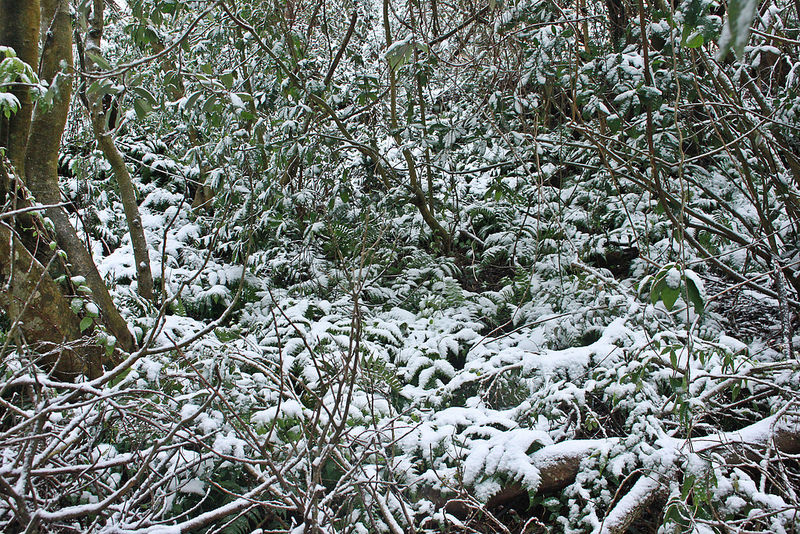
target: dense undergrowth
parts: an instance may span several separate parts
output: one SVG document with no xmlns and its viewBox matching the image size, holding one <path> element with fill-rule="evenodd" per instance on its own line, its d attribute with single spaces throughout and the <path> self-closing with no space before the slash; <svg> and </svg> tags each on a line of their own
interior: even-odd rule
<svg viewBox="0 0 800 534">
<path fill-rule="evenodd" d="M 797 15 L 779 2 L 763 13 L 743 54 L 718 62 L 710 51 L 722 25 L 717 2 L 684 2 L 668 15 L 648 12 L 649 66 L 641 54 L 641 29 L 633 15 L 623 40 L 608 46 L 581 40 L 573 6 L 525 1 L 493 6 L 469 45 L 451 40 L 423 47 L 423 32 L 392 21 L 401 47 L 385 49 L 380 6 L 360 6 L 356 35 L 330 84 L 321 82 L 347 24 L 332 16 L 328 32 L 300 45 L 302 24 L 284 34 L 265 22 L 258 34 L 277 43 L 267 55 L 246 28 L 216 12 L 199 26 L 203 36 L 182 52 L 183 72 L 154 62 L 137 74 L 153 99 L 132 90 L 118 95 L 128 112 L 116 135 L 135 182 L 158 297 L 154 303 L 139 298 L 131 246 L 110 168 L 96 149 L 80 114 L 74 114 L 59 165 L 63 194 L 141 348 L 103 377 L 62 384 L 36 366 L 36 354 L 12 343 L 4 345 L 0 448 L 1 525 L 11 530 L 131 532 L 601 532 L 796 532 L 798 528 L 797 401 L 800 373 L 792 346 L 797 347 L 798 176 L 789 161 L 797 131 Z M 147 30 L 166 38 L 196 13 L 129 1 L 134 14 L 119 18 L 106 53 L 118 65 L 150 53 Z M 245 2 L 238 14 L 253 25 L 280 15 L 265 5 Z M 451 239 L 445 242 L 425 218 L 418 203 L 425 202 Z M 191 205 L 204 186 L 215 193 L 205 208 Z M 756 62 L 769 53 L 778 56 L 767 75 Z M 415 173 L 424 198 L 416 199 L 410 174 Z M 403 105 L 393 114 L 387 86 Z M 292 76 L 277 67 L 276 57 L 292 65 Z"/>
</svg>

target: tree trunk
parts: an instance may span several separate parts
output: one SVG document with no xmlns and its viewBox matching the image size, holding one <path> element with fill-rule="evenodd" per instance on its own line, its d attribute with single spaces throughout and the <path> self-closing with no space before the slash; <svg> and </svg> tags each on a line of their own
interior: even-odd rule
<svg viewBox="0 0 800 534">
<path fill-rule="evenodd" d="M 149 301 L 154 299 L 152 275 L 147 244 L 136 200 L 135 190 L 121 153 L 117 148 L 109 132 L 105 131 L 105 115 L 95 113 L 96 105 L 92 111 L 92 123 L 95 136 L 101 149 L 112 168 L 117 182 L 129 230 L 136 265 L 138 292 L 141 297 Z"/>
<path fill-rule="evenodd" d="M 20 59 L 36 69 L 39 61 L 39 41 L 40 9 L 39 0 L 0 0 L 0 45 L 12 47 Z M 25 154 L 33 107 L 29 88 L 15 88 L 10 91 L 20 101 L 20 109 L 10 119 L 0 116 L 0 147 L 7 148 L 7 156 L 20 175 L 24 175 Z"/>
<path fill-rule="evenodd" d="M 622 50 L 627 42 L 627 17 L 626 8 L 624 0 L 605 0 L 606 7 L 608 11 L 609 27 L 613 50 L 618 51 Z"/>
<path fill-rule="evenodd" d="M 21 338 L 44 357 L 38 364 L 61 380 L 72 380 L 83 373 L 91 378 L 100 376 L 103 350 L 100 346 L 88 343 L 77 345 L 71 342 L 81 339 L 80 318 L 70 309 L 70 305 L 56 282 L 51 278 L 42 264 L 34 258 L 18 238 L 12 228 L 4 222 L 0 222 L 0 305 L 7 313 L 11 321 L 16 324 Z"/>
<path fill-rule="evenodd" d="M 7 160 L 0 160 L 0 188 L 8 193 L 2 197 L 3 207 L 0 212 L 0 305 L 13 325 L 7 334 L 20 347 L 28 346 L 43 355 L 39 365 L 62 380 L 71 380 L 82 373 L 90 377 L 99 376 L 104 360 L 104 350 L 90 340 L 85 343 L 75 343 L 81 336 L 80 317 L 72 311 L 68 291 L 54 281 L 54 277 L 69 274 L 61 257 L 53 255 L 49 245 L 53 239 L 52 234 L 33 212 L 21 212 L 11 216 L 7 210 L 24 210 L 33 207 L 32 199 L 22 186 L 21 181 L 8 172 Z"/>
<path fill-rule="evenodd" d="M 101 98 L 96 94 L 88 94 L 87 98 L 93 131 L 99 147 L 112 168 L 116 179 L 127 222 L 136 265 L 138 292 L 141 297 L 150 301 L 154 299 L 152 275 L 147 244 L 136 200 L 135 189 L 123 158 L 106 126 L 107 122 Z M 101 48 L 103 30 L 104 0 L 94 0 L 92 15 L 86 41 L 86 50 L 99 57 L 102 53 Z M 93 71 L 99 70 L 90 55 L 86 60 L 87 67 Z"/>
<path fill-rule="evenodd" d="M 43 47 L 39 74 L 41 79 L 51 83 L 57 79 L 58 92 L 52 105 L 46 110 L 37 106 L 32 119 L 25 163 L 27 185 L 38 201 L 44 204 L 57 204 L 61 201 L 57 170 L 58 153 L 70 103 L 72 81 L 66 74 L 60 74 L 62 62 L 66 63 L 68 72 L 72 66 L 72 28 L 68 3 L 64 0 L 45 0 L 41 2 L 43 14 L 49 12 L 54 13 Z M 84 244 L 78 236 L 65 211 L 60 208 L 48 208 L 44 214 L 53 221 L 58 244 L 66 253 L 77 274 L 84 276 L 102 313 L 103 322 L 118 341 L 118 346 L 129 352 L 135 347 L 135 341 L 128 328 L 127 324 L 116 308 L 105 284 Z"/>
</svg>

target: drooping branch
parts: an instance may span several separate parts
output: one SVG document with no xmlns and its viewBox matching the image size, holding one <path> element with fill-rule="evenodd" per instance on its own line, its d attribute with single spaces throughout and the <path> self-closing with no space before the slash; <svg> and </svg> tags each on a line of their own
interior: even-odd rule
<svg viewBox="0 0 800 534">
<path fill-rule="evenodd" d="M 329 85 L 336 69 L 353 34 L 358 17 L 358 11 L 354 9 L 350 22 L 346 35 L 345 35 L 335 57 L 329 66 L 324 82 L 325 87 Z"/>
</svg>

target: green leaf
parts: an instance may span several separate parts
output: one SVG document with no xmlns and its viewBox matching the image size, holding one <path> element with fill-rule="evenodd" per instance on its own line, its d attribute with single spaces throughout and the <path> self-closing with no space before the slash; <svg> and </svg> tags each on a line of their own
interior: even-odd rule
<svg viewBox="0 0 800 534">
<path fill-rule="evenodd" d="M 385 56 L 392 70 L 396 70 L 402 66 L 410 57 L 413 50 L 413 44 L 408 41 L 400 41 L 393 44 L 386 52 Z"/>
<path fill-rule="evenodd" d="M 93 318 L 91 317 L 84 317 L 81 321 L 79 327 L 80 325 L 80 329 L 82 333 L 83 332 L 92 326 L 93 322 Z"/>
<path fill-rule="evenodd" d="M 662 290 L 666 285 L 666 278 L 665 273 L 660 273 L 657 277 L 652 286 L 650 294 L 650 299 L 652 304 L 656 304 L 661 297 Z"/>
<path fill-rule="evenodd" d="M 229 90 L 232 88 L 234 78 L 233 71 L 222 74 L 220 77 L 220 79 L 225 88 Z"/>
<path fill-rule="evenodd" d="M 198 100 L 202 95 L 202 91 L 196 91 L 189 96 L 184 103 L 183 109 L 188 110 L 194 107 Z"/>
<path fill-rule="evenodd" d="M 665 513 L 664 520 L 665 518 L 665 523 L 671 521 L 677 523 L 681 521 L 682 519 L 680 508 L 677 504 L 671 504 L 667 509 Z"/>
<path fill-rule="evenodd" d="M 136 74 L 132 76 L 131 76 L 127 83 L 128 87 L 132 87 L 141 85 L 145 77 L 141 74 Z"/>
<path fill-rule="evenodd" d="M 134 110 L 136 114 L 139 119 L 143 119 L 152 111 L 152 107 L 146 100 L 142 99 L 136 99 L 133 104 Z"/>
<path fill-rule="evenodd" d="M 7 46 L 4 46 L 0 45 L 0 56 L 4 56 L 6 58 L 10 58 L 17 57 L 16 51 L 12 48 Z"/>
<path fill-rule="evenodd" d="M 15 114 L 19 110 L 20 106 L 19 100 L 12 94 L 7 94 L 6 99 L 0 100 L 0 109 L 3 113 L 6 119 L 10 119 L 11 115 Z"/>
<path fill-rule="evenodd" d="M 92 52 L 87 51 L 86 54 L 92 62 L 94 62 L 100 69 L 105 70 L 111 70 L 112 68 L 111 64 L 107 61 L 100 55 Z"/>
<path fill-rule="evenodd" d="M 132 24 L 127 27 L 127 30 L 130 34 L 134 42 L 138 46 L 143 47 L 158 41 L 158 36 L 153 28 L 150 27 L 143 24 Z M 135 16 L 135 9 L 134 12 L 134 17 Z"/>
<path fill-rule="evenodd" d="M 114 348 L 116 344 L 116 338 L 113 336 L 108 336 L 105 341 L 105 348 L 106 356 L 110 357 L 113 354 Z"/>
<path fill-rule="evenodd" d="M 684 479 L 682 486 L 681 495 L 681 499 L 685 500 L 693 489 L 696 480 L 694 475 L 687 474 Z"/>
<path fill-rule="evenodd" d="M 654 281 L 654 277 L 651 275 L 646 275 L 640 282 L 637 289 L 637 295 L 641 295 L 645 288 Z"/>
<path fill-rule="evenodd" d="M 83 299 L 77 298 L 73 298 L 70 304 L 70 307 L 73 313 L 78 314 L 83 309 L 84 303 Z"/>
<path fill-rule="evenodd" d="M 742 57 L 745 46 L 749 38 L 751 28 L 759 3 L 757 0 L 730 0 L 728 3 L 728 16 L 724 24 L 721 38 L 720 36 L 718 58 L 723 58 L 732 48 L 738 59 Z"/>
<path fill-rule="evenodd" d="M 694 307 L 696 312 L 701 315 L 704 311 L 704 301 L 702 296 L 694 281 L 690 278 L 685 279 L 686 283 L 686 287 L 689 300 Z"/>
<path fill-rule="evenodd" d="M 701 16 L 704 10 L 704 3 L 700 0 L 691 0 L 688 4 L 688 6 L 684 14 L 684 33 L 689 33 L 697 27 Z"/>
<path fill-rule="evenodd" d="M 146 89 L 142 87 L 131 87 L 130 91 L 138 96 L 147 102 L 153 107 L 158 106 L 158 101 L 153 94 Z"/>
<path fill-rule="evenodd" d="M 118 94 L 119 92 L 118 88 L 116 87 L 110 82 L 106 80 L 99 80 L 92 83 L 87 89 L 87 93 L 90 95 L 96 95 L 99 97 L 105 96 L 107 94 Z"/>
<path fill-rule="evenodd" d="M 622 126 L 622 121 L 618 114 L 613 114 L 606 117 L 606 121 L 607 125 L 612 133 L 616 133 L 619 132 Z"/>
<path fill-rule="evenodd" d="M 108 383 L 112 387 L 117 385 L 126 379 L 132 370 L 132 368 L 129 368 L 122 372 Z M 107 355 L 110 356 L 109 351 L 109 345 L 105 344 Z M 111 351 L 113 354 L 113 346 L 111 346 Z"/>
<path fill-rule="evenodd" d="M 686 6 L 683 16 L 683 27 L 681 41 L 681 45 L 691 48 L 695 48 L 701 45 L 692 46 L 688 43 L 696 41 L 697 29 L 701 22 L 701 18 L 705 9 L 703 0 L 691 0 L 688 4 L 684 3 L 682 7 Z"/>
<path fill-rule="evenodd" d="M 662 92 L 657 88 L 653 86 L 642 85 L 638 88 L 636 93 L 641 103 L 647 108 L 652 110 L 657 109 L 661 102 L 663 97 Z"/>
<path fill-rule="evenodd" d="M 705 39 L 702 33 L 696 32 L 685 41 L 684 44 L 687 48 L 699 48 L 705 43 Z"/>
<path fill-rule="evenodd" d="M 218 101 L 218 96 L 214 95 L 207 100 L 203 106 L 203 111 L 207 113 L 211 113 L 214 109 L 214 108 Z"/>
<path fill-rule="evenodd" d="M 680 288 L 672 288 L 665 284 L 661 292 L 661 298 L 667 310 L 671 311 L 675 303 L 680 295 Z"/>
</svg>

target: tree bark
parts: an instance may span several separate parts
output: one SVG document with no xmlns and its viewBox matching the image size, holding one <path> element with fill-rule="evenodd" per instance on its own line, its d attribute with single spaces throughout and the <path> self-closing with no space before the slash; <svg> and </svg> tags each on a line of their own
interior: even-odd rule
<svg viewBox="0 0 800 534">
<path fill-rule="evenodd" d="M 40 79 L 57 85 L 58 93 L 48 110 L 38 105 L 35 109 L 31 125 L 25 164 L 26 172 L 26 184 L 38 201 L 44 204 L 57 204 L 61 200 L 57 172 L 58 152 L 68 113 L 72 89 L 72 79 L 65 73 L 61 73 L 61 62 L 66 63 L 68 71 L 72 68 L 72 27 L 67 0 L 44 0 L 41 4 L 43 14 L 47 12 L 54 12 L 43 47 L 40 65 Z M 53 221 L 58 244 L 67 254 L 76 273 L 84 276 L 102 313 L 103 321 L 122 349 L 129 351 L 135 347 L 135 341 L 128 328 L 127 324 L 116 308 L 105 284 L 84 244 L 78 236 L 65 211 L 60 208 L 48 208 L 44 214 Z"/>
<path fill-rule="evenodd" d="M 612 49 L 616 51 L 622 50 L 627 42 L 626 30 L 628 21 L 627 18 L 626 8 L 624 0 L 604 0 L 608 13 L 610 35 L 612 43 Z"/>
<path fill-rule="evenodd" d="M 39 61 L 39 43 L 40 9 L 39 0 L 0 0 L 0 45 L 12 47 L 20 59 L 36 69 Z M 25 154 L 33 108 L 29 88 L 15 88 L 10 91 L 20 101 L 20 109 L 9 119 L 0 116 L 0 147 L 7 148 L 7 156 L 20 175 L 24 175 Z"/>
<path fill-rule="evenodd" d="M 112 168 L 118 187 L 127 223 L 136 265 L 138 292 L 141 297 L 150 301 L 154 301 L 153 282 L 147 243 L 144 233 L 133 184 L 122 155 L 116 146 L 111 134 L 107 129 L 107 122 L 102 100 L 97 94 L 88 94 L 87 98 L 93 131 L 99 147 Z M 93 9 L 86 41 L 86 51 L 99 57 L 102 53 L 101 45 L 104 27 L 104 0 L 93 0 Z M 87 67 L 94 72 L 99 70 L 92 57 L 90 56 L 86 58 Z"/>
<path fill-rule="evenodd" d="M 43 265 L 35 259 L 18 238 L 12 228 L 4 222 L 0 222 L 0 305 L 7 313 L 11 321 L 16 324 L 22 338 L 35 350 L 44 355 L 39 365 L 61 380 L 72 380 L 83 373 L 91 378 L 99 376 L 102 368 L 102 347 L 88 343 L 76 345 L 70 342 L 81 339 L 80 319 L 72 310 L 60 287 L 50 276 Z"/>
<path fill-rule="evenodd" d="M 49 245 L 53 239 L 51 233 L 34 213 L 21 211 L 33 207 L 32 199 L 22 186 L 21 181 L 10 173 L 6 160 L 0 160 L 0 188 L 8 192 L 0 210 L 0 293 L 0 306 L 12 323 L 7 335 L 20 347 L 28 346 L 43 355 L 37 364 L 61 380 L 72 380 L 82 373 L 92 378 L 99 376 L 104 358 L 104 349 L 89 340 L 85 343 L 75 343 L 81 338 L 80 317 L 71 309 L 69 296 L 53 277 L 68 274 L 62 259 L 51 252 Z"/>
</svg>

